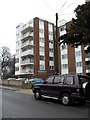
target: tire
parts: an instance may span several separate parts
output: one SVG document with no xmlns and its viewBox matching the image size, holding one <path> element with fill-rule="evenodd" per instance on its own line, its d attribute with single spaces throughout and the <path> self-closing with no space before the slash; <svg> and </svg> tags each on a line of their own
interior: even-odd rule
<svg viewBox="0 0 90 120">
<path fill-rule="evenodd" d="M 40 100 L 41 98 L 41 94 L 39 90 L 36 90 L 34 93 L 34 97 L 36 100 Z"/>
<path fill-rule="evenodd" d="M 71 98 L 69 94 L 68 93 L 64 93 L 63 95 L 62 93 L 61 100 L 61 101 L 63 105 L 67 106 L 71 104 Z"/>
</svg>

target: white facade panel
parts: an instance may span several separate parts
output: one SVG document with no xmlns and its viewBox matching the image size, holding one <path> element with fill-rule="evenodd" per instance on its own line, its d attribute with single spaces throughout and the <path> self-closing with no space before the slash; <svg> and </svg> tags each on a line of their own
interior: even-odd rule
<svg viewBox="0 0 90 120">
<path fill-rule="evenodd" d="M 53 48 L 52 49 L 54 48 L 53 43 L 49 43 L 49 48 Z"/>
<path fill-rule="evenodd" d="M 40 46 L 44 47 L 45 45 L 45 43 L 40 42 L 39 45 Z"/>
<path fill-rule="evenodd" d="M 65 33 L 66 35 L 66 30 L 63 30 L 65 31 L 60 32 L 60 36 L 64 35 Z"/>
<path fill-rule="evenodd" d="M 49 57 L 54 57 L 54 53 L 50 52 L 49 53 Z"/>
<path fill-rule="evenodd" d="M 40 59 L 40 65 L 45 65 L 45 61 L 41 61 Z"/>
<path fill-rule="evenodd" d="M 45 52 L 41 51 L 39 53 L 41 56 L 45 56 Z"/>
<path fill-rule="evenodd" d="M 68 64 L 68 59 L 63 59 L 65 60 L 60 60 L 62 61 L 61 64 Z"/>
<path fill-rule="evenodd" d="M 76 62 L 80 62 L 81 61 L 82 63 L 82 56 L 78 56 L 80 57 L 76 57 Z"/>
<path fill-rule="evenodd" d="M 78 67 L 77 69 L 76 67 L 76 72 L 77 74 L 82 73 L 82 67 Z"/>
<path fill-rule="evenodd" d="M 82 63 L 82 54 L 79 56 L 76 55 L 77 52 L 81 52 L 81 46 L 77 47 L 79 48 L 75 48 L 75 54 L 76 66 L 76 72 L 77 74 L 81 73 L 79 74 L 83 73 L 83 66 L 77 66 L 78 63 Z"/>
<path fill-rule="evenodd" d="M 68 74 L 68 69 L 62 69 L 61 72 L 61 74 Z"/>
<path fill-rule="evenodd" d="M 54 66 L 54 61 L 49 61 L 49 65 L 51 66 Z"/>
</svg>

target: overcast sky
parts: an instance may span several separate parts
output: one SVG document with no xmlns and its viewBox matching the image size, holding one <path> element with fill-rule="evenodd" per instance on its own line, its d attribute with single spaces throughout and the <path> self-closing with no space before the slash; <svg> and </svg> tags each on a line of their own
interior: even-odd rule
<svg viewBox="0 0 90 120">
<path fill-rule="evenodd" d="M 59 15 L 59 20 L 66 19 L 64 20 L 70 21 L 74 15 L 74 10 L 77 6 L 85 3 L 85 0 L 0 0 L 0 47 L 2 46 L 6 46 L 10 48 L 11 53 L 14 54 L 15 52 L 16 43 L 15 45 L 16 37 L 16 26 L 20 23 L 26 23 L 35 17 L 39 17 L 45 20 L 47 20 L 51 22 L 55 23 L 55 13 L 57 12 Z"/>
</svg>

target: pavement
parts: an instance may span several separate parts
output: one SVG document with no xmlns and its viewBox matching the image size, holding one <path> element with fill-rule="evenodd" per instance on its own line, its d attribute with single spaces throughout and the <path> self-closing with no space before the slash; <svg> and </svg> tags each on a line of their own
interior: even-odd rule
<svg viewBox="0 0 90 120">
<path fill-rule="evenodd" d="M 12 119 L 19 120 L 20 117 L 20 120 L 23 119 L 27 120 L 27 119 L 31 118 L 30 120 L 34 118 L 52 118 L 50 119 L 55 118 L 79 118 L 83 119 L 84 118 L 88 118 L 88 107 L 87 103 L 86 105 L 80 105 L 76 104 L 71 106 L 63 106 L 60 102 L 60 101 L 53 100 L 49 99 L 43 99 L 39 101 L 35 100 L 33 95 L 31 95 L 24 93 L 26 94 L 21 93 L 17 92 L 19 93 L 15 92 L 20 90 L 19 88 L 18 90 L 14 88 L 15 89 L 11 88 L 12 89 L 14 90 L 6 90 L 10 88 L 8 88 L 6 89 L 0 89 L 0 93 L 2 96 L 2 102 L 1 106 L 2 110 L 2 118 L 8 120 Z"/>
<path fill-rule="evenodd" d="M 32 89 L 24 89 L 15 87 L 9 86 L 4 86 L 0 85 L 0 89 L 3 89 L 10 90 L 14 91 L 18 93 L 28 94 L 30 94 L 28 95 L 33 94 Z M 88 101 L 86 102 L 90 104 L 90 100 Z"/>
<path fill-rule="evenodd" d="M 4 86 L 0 85 L 0 89 L 12 90 L 13 91 L 25 94 L 33 94 L 32 91 L 32 89 L 25 89 L 14 87 L 8 86 Z"/>
</svg>

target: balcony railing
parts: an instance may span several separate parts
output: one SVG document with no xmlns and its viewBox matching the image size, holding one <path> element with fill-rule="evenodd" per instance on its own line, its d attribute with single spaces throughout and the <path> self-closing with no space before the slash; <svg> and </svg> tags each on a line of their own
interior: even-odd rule
<svg viewBox="0 0 90 120">
<path fill-rule="evenodd" d="M 28 51 L 22 52 L 21 57 L 29 55 L 34 55 L 34 50 L 26 50 Z"/>
<path fill-rule="evenodd" d="M 23 61 L 22 60 L 21 65 L 33 64 L 32 65 L 34 64 L 34 60 L 32 59 L 28 59 Z"/>
<path fill-rule="evenodd" d="M 24 43 L 22 43 L 21 47 L 25 47 L 30 45 L 31 46 L 35 45 L 34 44 L 34 42 L 32 41 L 28 41 Z"/>
<path fill-rule="evenodd" d="M 22 27 L 21 31 L 23 32 L 25 30 L 29 28 L 32 29 L 33 28 L 29 22 L 28 24 L 26 24 Z"/>
<path fill-rule="evenodd" d="M 22 35 L 21 39 L 23 39 L 29 36 L 33 37 L 33 32 L 27 32 L 26 34 Z"/>
<path fill-rule="evenodd" d="M 86 65 L 86 69 L 89 70 L 90 70 L 90 65 Z"/>
<path fill-rule="evenodd" d="M 34 74 L 34 70 L 32 69 L 25 69 L 27 70 L 22 70 L 22 74 Z"/>
<path fill-rule="evenodd" d="M 87 61 L 85 62 L 90 61 L 90 57 L 85 59 Z"/>
<path fill-rule="evenodd" d="M 86 53 L 85 56 L 86 58 L 90 58 L 90 53 Z"/>
</svg>

